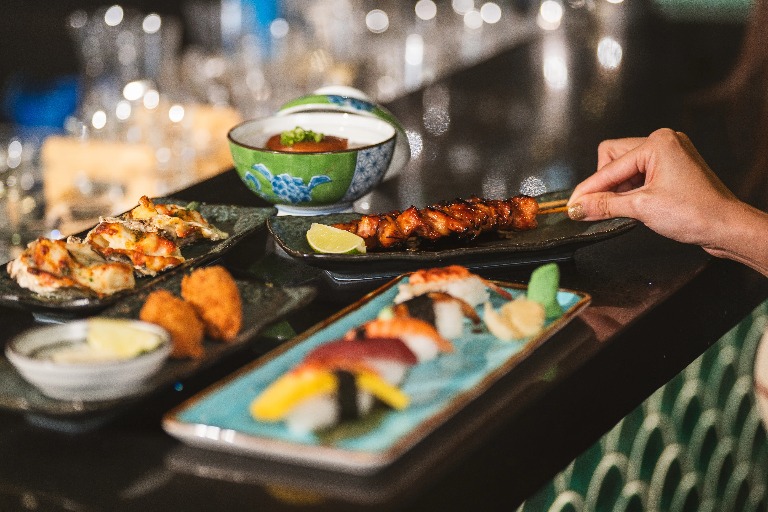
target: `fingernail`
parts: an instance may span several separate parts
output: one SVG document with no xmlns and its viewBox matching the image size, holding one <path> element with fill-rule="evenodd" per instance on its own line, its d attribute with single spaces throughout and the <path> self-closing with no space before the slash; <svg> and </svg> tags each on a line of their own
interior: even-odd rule
<svg viewBox="0 0 768 512">
<path fill-rule="evenodd" d="M 576 203 L 568 207 L 567 213 L 570 219 L 575 220 L 583 220 L 586 216 L 582 203 Z"/>
</svg>

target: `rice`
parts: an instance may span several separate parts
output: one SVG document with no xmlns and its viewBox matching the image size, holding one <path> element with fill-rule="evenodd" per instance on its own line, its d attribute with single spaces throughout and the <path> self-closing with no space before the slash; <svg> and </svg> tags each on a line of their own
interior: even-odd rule
<svg viewBox="0 0 768 512">
<path fill-rule="evenodd" d="M 459 303 L 452 301 L 448 302 L 434 302 L 435 322 L 435 326 L 441 336 L 447 339 L 454 339 L 458 337 L 463 333 L 464 323 L 464 316 Z"/>
</svg>

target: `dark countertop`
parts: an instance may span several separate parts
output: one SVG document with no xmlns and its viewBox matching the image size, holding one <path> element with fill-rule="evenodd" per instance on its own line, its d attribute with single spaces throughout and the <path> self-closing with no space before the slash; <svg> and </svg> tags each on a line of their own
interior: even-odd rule
<svg viewBox="0 0 768 512">
<path fill-rule="evenodd" d="M 0 412 L 0 510 L 286 510 L 300 508 L 315 510 L 512 510 L 660 386 L 673 377 L 768 296 L 768 279 L 735 263 L 712 259 L 700 249 L 665 240 L 640 225 L 625 234 L 578 249 L 571 260 L 561 264 L 562 287 L 588 292 L 594 300 L 585 311 L 477 399 L 382 473 L 369 477 L 343 475 L 188 447 L 164 433 L 159 421 L 169 409 L 274 346 L 259 342 L 193 377 L 177 389 L 162 390 L 107 417 L 87 422 L 57 422 L 13 412 Z M 370 198 L 371 212 L 475 193 L 486 196 L 513 195 L 521 186 L 568 189 L 593 170 L 597 144 L 602 138 L 645 134 L 661 125 L 686 129 L 711 162 L 729 162 L 727 146 L 717 143 L 718 121 L 687 125 L 682 103 L 684 95 L 721 77 L 738 42 L 738 26 L 673 26 L 643 12 L 631 12 L 631 24 L 599 10 L 577 16 L 565 30 L 544 34 L 493 59 L 388 105 L 408 129 L 422 136 L 421 152 L 403 173 L 383 184 Z M 311 281 L 319 286 L 318 300 L 289 319 L 295 330 L 302 331 L 361 295 L 364 290 L 343 291 L 318 278 L 318 274 L 274 253 L 268 236 L 263 231 L 244 243 L 225 258 L 229 266 L 246 269 L 265 261 L 291 268 L 294 282 Z M 189 199 L 260 206 L 232 171 L 176 194 Z M 622 64 L 615 70 L 599 69 L 594 51 L 604 32 L 623 46 Z M 5 338 L 31 325 L 31 315 L 0 309 Z M 526 282 L 531 268 L 514 266 L 484 275 L 516 282 Z M 567 61 L 567 79 L 547 86 L 543 75 L 563 70 Z M 738 169 L 719 168 L 727 182 L 738 180 Z"/>
</svg>

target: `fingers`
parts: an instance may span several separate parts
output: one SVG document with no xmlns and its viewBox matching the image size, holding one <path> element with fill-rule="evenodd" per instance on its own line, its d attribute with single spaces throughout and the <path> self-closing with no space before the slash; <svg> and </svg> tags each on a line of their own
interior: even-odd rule
<svg viewBox="0 0 768 512">
<path fill-rule="evenodd" d="M 636 218 L 633 206 L 631 195 L 623 194 L 618 194 L 611 192 L 596 192 L 581 196 L 578 201 L 571 204 L 569 202 L 568 215 L 572 220 L 579 220 L 590 221 L 603 220 L 618 217 L 629 217 Z"/>
<path fill-rule="evenodd" d="M 642 173 L 644 168 L 638 166 L 639 153 L 642 146 L 636 146 L 619 157 L 603 166 L 600 170 L 583 181 L 573 191 L 568 203 L 570 205 L 578 201 L 583 195 L 606 191 L 625 192 L 635 188 L 643 183 Z"/>
<path fill-rule="evenodd" d="M 641 145 L 647 139 L 644 137 L 627 138 L 606 140 L 599 144 L 598 149 L 597 169 L 599 170 L 612 161 L 621 157 L 629 151 Z"/>
</svg>

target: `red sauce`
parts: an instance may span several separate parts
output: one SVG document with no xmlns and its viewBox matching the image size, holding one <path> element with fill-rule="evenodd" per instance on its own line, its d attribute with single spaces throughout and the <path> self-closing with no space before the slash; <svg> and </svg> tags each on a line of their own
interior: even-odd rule
<svg viewBox="0 0 768 512">
<path fill-rule="evenodd" d="M 297 152 L 322 152 L 346 150 L 348 147 L 348 139 L 327 135 L 324 136 L 322 140 L 318 142 L 312 141 L 307 141 L 297 142 L 292 145 L 287 146 L 280 143 L 280 134 L 276 134 L 269 138 L 266 145 L 267 149 L 276 151 Z"/>
</svg>

